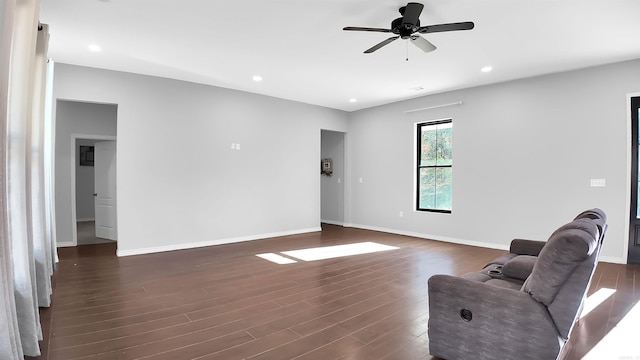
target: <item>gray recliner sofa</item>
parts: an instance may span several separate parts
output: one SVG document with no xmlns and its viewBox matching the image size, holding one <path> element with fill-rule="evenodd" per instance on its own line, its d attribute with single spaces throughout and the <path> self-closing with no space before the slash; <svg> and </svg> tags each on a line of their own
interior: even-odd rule
<svg viewBox="0 0 640 360">
<path fill-rule="evenodd" d="M 509 252 L 488 263 L 482 270 L 459 277 L 447 275 L 434 275 L 428 280 L 429 303 L 429 321 L 428 325 L 429 347 L 431 355 L 449 360 L 468 359 L 529 359 L 534 360 L 555 359 L 559 356 L 580 313 L 596 266 L 607 226 L 605 213 L 599 209 L 591 209 L 581 213 L 572 221 L 558 228 L 547 241 L 513 240 Z"/>
</svg>

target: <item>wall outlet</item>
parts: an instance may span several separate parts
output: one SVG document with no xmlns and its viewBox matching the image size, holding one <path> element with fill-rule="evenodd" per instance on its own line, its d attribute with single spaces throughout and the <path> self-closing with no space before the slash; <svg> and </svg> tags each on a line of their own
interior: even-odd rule
<svg viewBox="0 0 640 360">
<path fill-rule="evenodd" d="M 359 178 L 359 183 L 363 183 L 363 178 Z"/>
<path fill-rule="evenodd" d="M 399 213 L 399 217 L 403 217 L 404 216 L 403 211 L 400 211 Z"/>
</svg>

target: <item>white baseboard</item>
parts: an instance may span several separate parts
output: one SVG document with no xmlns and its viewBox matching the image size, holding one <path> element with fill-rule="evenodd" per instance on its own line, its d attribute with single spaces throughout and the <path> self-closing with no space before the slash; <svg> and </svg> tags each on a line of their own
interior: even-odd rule
<svg viewBox="0 0 640 360">
<path fill-rule="evenodd" d="M 78 218 L 77 217 L 76 222 L 86 222 L 95 221 L 95 218 Z"/>
<path fill-rule="evenodd" d="M 605 256 L 600 256 L 599 258 L 599 262 L 604 262 L 618 264 L 627 264 L 627 263 L 626 259 L 617 257 Z"/>
<path fill-rule="evenodd" d="M 315 232 L 321 231 L 321 227 L 317 227 L 315 228 L 301 229 L 289 231 L 263 234 L 232 238 L 222 239 L 192 243 L 185 243 L 170 245 L 137 249 L 125 250 L 117 249 L 116 254 L 119 258 L 120 257 L 147 254 L 196 248 L 219 245 L 240 242 L 257 240 L 269 238 Z"/>
<path fill-rule="evenodd" d="M 344 227 L 352 227 L 370 230 L 414 237 L 434 240 L 452 243 L 495 249 L 509 251 L 509 244 L 498 244 L 475 241 L 463 239 L 452 238 L 439 236 L 406 231 L 356 224 L 345 224 Z M 599 256 L 599 262 L 604 262 L 618 264 L 627 264 L 626 259 L 618 257 L 606 256 Z"/>
<path fill-rule="evenodd" d="M 70 247 L 77 246 L 72 242 L 57 242 L 56 245 L 56 247 Z"/>
<path fill-rule="evenodd" d="M 502 244 L 488 243 L 470 240 L 454 238 L 415 232 L 371 226 L 356 224 L 343 225 L 346 227 L 352 227 L 364 229 L 395 234 L 440 241 L 451 243 L 473 246 L 487 248 L 502 250 L 509 250 L 509 244 Z"/>
</svg>

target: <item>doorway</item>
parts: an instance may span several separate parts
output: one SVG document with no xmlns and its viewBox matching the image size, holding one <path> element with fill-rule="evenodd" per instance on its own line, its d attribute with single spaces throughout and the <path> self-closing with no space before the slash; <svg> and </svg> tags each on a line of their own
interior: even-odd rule
<svg viewBox="0 0 640 360">
<path fill-rule="evenodd" d="M 326 130 L 321 130 L 321 157 L 320 161 L 321 191 L 321 223 L 345 226 L 345 133 Z M 326 171 L 328 166 L 331 171 Z"/>
<path fill-rule="evenodd" d="M 77 245 L 82 245 L 102 243 L 112 240 L 101 239 L 96 237 L 95 224 L 94 186 L 95 178 L 94 158 L 96 140 L 90 139 L 76 139 L 75 149 L 77 161 L 75 163 L 76 170 L 75 177 L 75 185 L 76 222 Z"/>
<path fill-rule="evenodd" d="M 115 191 L 115 150 L 116 136 L 80 135 L 72 134 L 73 151 L 71 159 L 72 178 L 72 237 L 74 246 L 82 245 L 117 242 L 117 237 Z M 105 197 L 108 205 L 105 210 Z"/>
</svg>

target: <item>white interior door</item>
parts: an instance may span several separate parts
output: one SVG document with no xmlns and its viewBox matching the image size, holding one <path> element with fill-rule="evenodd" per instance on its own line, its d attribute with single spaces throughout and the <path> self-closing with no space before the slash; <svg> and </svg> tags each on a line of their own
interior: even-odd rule
<svg viewBox="0 0 640 360">
<path fill-rule="evenodd" d="M 96 237 L 113 240 L 117 240 L 116 201 L 116 141 L 100 141 L 95 143 L 94 152 L 95 192 L 95 227 Z"/>
</svg>

